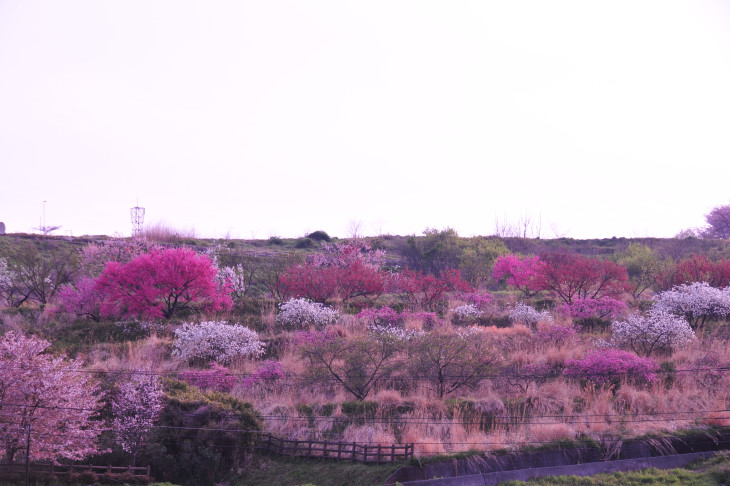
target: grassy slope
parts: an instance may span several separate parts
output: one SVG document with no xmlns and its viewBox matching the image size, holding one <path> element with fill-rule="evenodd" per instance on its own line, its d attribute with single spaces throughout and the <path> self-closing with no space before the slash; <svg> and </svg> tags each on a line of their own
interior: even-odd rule
<svg viewBox="0 0 730 486">
<path fill-rule="evenodd" d="M 713 486 L 730 485 L 730 454 L 726 452 L 718 455 L 711 459 L 691 465 L 688 469 L 683 468 L 667 470 L 648 469 L 640 471 L 623 473 L 601 474 L 590 477 L 563 476 L 540 478 L 525 482 L 519 481 L 512 481 L 501 483 L 500 486 L 597 486 L 681 485 L 700 486 Z"/>
<path fill-rule="evenodd" d="M 252 485 L 269 486 L 313 484 L 317 486 L 366 486 L 382 484 L 399 466 L 398 464 L 376 465 L 369 465 L 353 462 L 343 462 L 274 457 L 260 457 L 253 469 L 243 473 L 234 484 L 237 486 Z"/>
</svg>

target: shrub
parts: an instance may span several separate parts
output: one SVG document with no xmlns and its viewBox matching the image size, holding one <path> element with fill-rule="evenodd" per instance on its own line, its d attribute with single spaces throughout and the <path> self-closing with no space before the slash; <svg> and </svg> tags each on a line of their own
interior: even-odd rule
<svg viewBox="0 0 730 486">
<path fill-rule="evenodd" d="M 300 238 L 298 239 L 297 239 L 295 244 L 295 248 L 300 249 L 308 249 L 313 247 L 314 246 L 314 242 L 312 239 L 308 238 Z"/>
<path fill-rule="evenodd" d="M 464 304 L 455 308 L 451 310 L 459 321 L 472 322 L 477 319 L 483 315 L 482 311 L 474 304 Z"/>
<path fill-rule="evenodd" d="M 225 367 L 215 362 L 212 362 L 209 370 L 194 370 L 186 371 L 180 374 L 180 378 L 184 381 L 199 388 L 203 391 L 207 391 L 230 392 L 237 382 L 237 378 Z"/>
<path fill-rule="evenodd" d="M 281 324 L 288 329 L 300 329 L 311 325 L 320 328 L 336 322 L 339 316 L 338 312 L 320 303 L 315 303 L 303 298 L 294 298 L 279 305 L 280 311 L 276 318 L 276 322 Z"/>
<path fill-rule="evenodd" d="M 386 306 L 387 307 L 376 308 L 367 308 L 358 313 L 356 317 L 367 322 L 371 325 L 375 325 L 396 326 L 402 322 L 403 316 L 399 314 L 391 308 Z"/>
<path fill-rule="evenodd" d="M 679 285 L 669 290 L 659 293 L 656 298 L 655 309 L 683 316 L 694 329 L 702 327 L 706 321 L 730 316 L 730 287 L 721 290 L 711 286 L 706 282 L 695 282 L 695 283 Z"/>
<path fill-rule="evenodd" d="M 538 322 L 552 322 L 553 319 L 550 313 L 546 311 L 539 312 L 529 305 L 520 302 L 509 312 L 509 316 L 513 323 L 522 323 L 533 328 Z"/>
<path fill-rule="evenodd" d="M 669 349 L 684 345 L 696 339 L 695 335 L 688 323 L 685 319 L 660 310 L 653 310 L 646 316 L 635 314 L 630 315 L 625 321 L 617 321 L 612 324 L 612 336 L 611 341 L 614 346 L 627 347 L 639 355 L 648 357 L 655 351 Z"/>
<path fill-rule="evenodd" d="M 153 474 L 157 479 L 183 485 L 212 486 L 221 482 L 235 470 L 245 466 L 246 459 L 253 451 L 255 437 L 262 428 L 261 418 L 250 403 L 240 401 L 227 394 L 219 393 L 204 393 L 180 381 L 168 380 L 164 383 L 165 395 L 165 405 L 160 417 L 160 427 L 154 438 L 156 444 L 151 444 L 152 454 L 147 459 L 151 462 Z"/>
<path fill-rule="evenodd" d="M 577 299 L 570 303 L 563 303 L 559 308 L 562 313 L 575 319 L 598 318 L 602 319 L 609 318 L 615 318 L 624 313 L 627 309 L 627 305 L 622 301 L 608 297 L 600 299 L 587 298 L 585 299 Z"/>
<path fill-rule="evenodd" d="M 312 240 L 323 242 L 330 242 L 331 238 L 326 232 L 321 230 L 318 230 L 313 232 L 306 235 L 306 237 Z"/>
<path fill-rule="evenodd" d="M 545 343 L 549 343 L 558 346 L 563 345 L 570 341 L 577 334 L 576 329 L 572 326 L 564 326 L 557 324 L 551 323 L 543 326 L 539 326 L 536 335 L 538 340 Z"/>
<path fill-rule="evenodd" d="M 244 326 L 236 325 L 229 325 L 224 322 L 207 321 L 197 324 L 187 323 L 175 331 L 175 336 L 173 356 L 189 361 L 214 361 L 226 363 L 237 357 L 258 357 L 263 354 L 265 345 L 258 338 L 257 333 Z"/>
<path fill-rule="evenodd" d="M 563 374 L 568 377 L 578 379 L 583 382 L 589 382 L 599 386 L 611 385 L 616 387 L 620 385 L 621 378 L 636 384 L 645 384 L 657 382 L 657 371 L 659 367 L 656 361 L 650 358 L 643 358 L 628 352 L 616 349 L 595 350 L 582 360 L 567 360 Z"/>
<path fill-rule="evenodd" d="M 243 379 L 243 385 L 248 388 L 256 386 L 262 386 L 270 385 L 283 380 L 286 378 L 282 368 L 282 363 L 278 361 L 266 360 L 261 363 L 255 372 Z"/>
<path fill-rule="evenodd" d="M 468 292 L 464 293 L 459 293 L 458 298 L 464 301 L 468 304 L 472 305 L 480 309 L 487 305 L 493 300 L 492 296 L 488 293 L 484 292 Z"/>
</svg>

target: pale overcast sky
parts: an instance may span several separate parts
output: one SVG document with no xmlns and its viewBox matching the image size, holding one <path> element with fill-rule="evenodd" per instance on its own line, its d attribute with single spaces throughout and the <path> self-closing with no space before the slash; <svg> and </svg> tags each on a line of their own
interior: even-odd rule
<svg viewBox="0 0 730 486">
<path fill-rule="evenodd" d="M 317 229 L 345 237 L 352 221 L 360 221 L 362 233 L 420 234 L 426 227 L 454 227 L 461 235 L 492 234 L 497 219 L 541 218 L 544 237 L 557 233 L 576 238 L 623 236 L 672 236 L 683 228 L 702 225 L 710 208 L 730 202 L 730 1 L 544 1 L 308 0 L 304 1 L 0 0 L 0 218 L 11 232 L 31 232 L 38 226 L 46 200 L 46 223 L 63 225 L 57 234 L 130 234 L 129 209 L 137 204 L 146 208 L 146 222 L 194 229 L 199 236 L 257 238 L 298 236 Z"/>
</svg>

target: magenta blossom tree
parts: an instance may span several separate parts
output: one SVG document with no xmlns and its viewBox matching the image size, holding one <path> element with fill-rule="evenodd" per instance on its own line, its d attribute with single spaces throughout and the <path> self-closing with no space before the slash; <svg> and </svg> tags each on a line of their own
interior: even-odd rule
<svg viewBox="0 0 730 486">
<path fill-rule="evenodd" d="M 59 293 L 60 301 L 61 299 L 60 310 L 77 316 L 78 317 L 90 319 L 94 321 L 99 321 L 101 317 L 101 307 L 103 296 L 93 279 L 86 277 L 82 277 L 74 286 L 70 285 L 63 287 Z"/>
<path fill-rule="evenodd" d="M 191 370 L 183 372 L 179 375 L 181 379 L 205 391 L 213 390 L 227 393 L 231 391 L 238 381 L 237 377 L 231 373 L 229 369 L 215 362 L 212 362 L 209 370 Z"/>
<path fill-rule="evenodd" d="M 526 296 L 532 296 L 544 289 L 540 280 L 543 273 L 544 265 L 537 256 L 529 257 L 520 257 L 513 254 L 500 256 L 494 263 L 493 278 L 497 280 L 505 280 L 508 285 L 518 289 L 523 292 Z"/>
<path fill-rule="evenodd" d="M 215 311 L 231 308 L 230 290 L 227 285 L 219 286 L 216 281 L 217 270 L 210 259 L 191 250 L 179 248 L 156 251 L 142 255 L 125 264 L 110 261 L 96 282 L 96 288 L 104 296 L 101 308 L 102 316 L 142 317 L 147 319 L 164 318 L 168 319 L 177 313 L 186 309 L 194 309 L 202 311 Z"/>
<path fill-rule="evenodd" d="M 618 387 L 623 380 L 637 384 L 649 384 L 658 381 L 657 373 L 659 366 L 657 362 L 651 358 L 638 356 L 629 352 L 616 349 L 605 349 L 592 352 L 582 360 L 567 359 L 563 373 L 566 376 L 577 379 L 583 382 L 590 382 L 599 386 L 604 386 L 608 385 Z"/>
</svg>

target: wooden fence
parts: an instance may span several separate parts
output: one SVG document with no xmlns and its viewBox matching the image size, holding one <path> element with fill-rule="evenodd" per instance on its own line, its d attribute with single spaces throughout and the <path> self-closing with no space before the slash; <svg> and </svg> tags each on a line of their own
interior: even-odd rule
<svg viewBox="0 0 730 486">
<path fill-rule="evenodd" d="M 34 474 L 48 474 L 61 476 L 66 475 L 88 473 L 93 473 L 99 476 L 128 475 L 135 477 L 150 479 L 150 466 L 140 467 L 123 466 L 119 467 L 110 465 L 106 466 L 85 465 L 71 464 L 67 465 L 30 463 L 29 468 L 30 472 Z M 25 474 L 25 463 L 0 463 L 0 473 L 9 474 Z"/>
<path fill-rule="evenodd" d="M 306 440 L 287 440 L 270 435 L 260 436 L 256 446 L 257 450 L 270 452 L 282 455 L 315 458 L 326 458 L 364 462 L 384 463 L 405 461 L 412 458 L 414 453 L 414 444 L 394 445 L 362 445 L 355 443 Z"/>
</svg>

